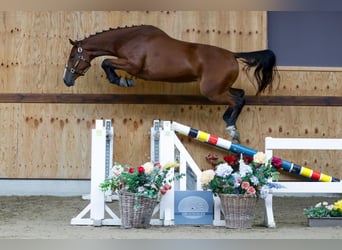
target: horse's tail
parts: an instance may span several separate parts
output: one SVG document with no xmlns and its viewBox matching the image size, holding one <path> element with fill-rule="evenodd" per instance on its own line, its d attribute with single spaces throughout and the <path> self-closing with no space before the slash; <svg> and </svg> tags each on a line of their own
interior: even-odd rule
<svg viewBox="0 0 342 250">
<path fill-rule="evenodd" d="M 258 85 L 258 89 L 257 94 L 258 94 L 262 91 L 269 85 L 271 86 L 275 76 L 277 72 L 276 67 L 276 57 L 272 50 L 262 50 L 260 51 L 250 52 L 234 53 L 235 58 L 240 59 L 245 65 L 242 70 L 248 73 L 252 67 L 255 67 L 254 76 L 256 80 Z"/>
</svg>

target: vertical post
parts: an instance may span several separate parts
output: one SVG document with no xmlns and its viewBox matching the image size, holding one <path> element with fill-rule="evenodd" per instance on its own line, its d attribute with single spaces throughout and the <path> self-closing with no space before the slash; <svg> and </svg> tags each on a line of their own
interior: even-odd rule
<svg viewBox="0 0 342 250">
<path fill-rule="evenodd" d="M 105 199 L 104 194 L 99 187 L 101 182 L 105 180 L 106 171 L 104 171 L 106 163 L 106 144 L 104 143 L 106 140 L 106 131 L 103 124 L 103 120 L 96 120 L 95 129 L 92 129 L 91 155 L 91 182 L 90 205 L 90 219 L 92 219 L 94 223 L 93 225 L 101 225 L 102 220 L 104 219 L 105 207 Z"/>
<path fill-rule="evenodd" d="M 162 166 L 167 163 L 174 162 L 175 157 L 174 148 L 174 138 L 175 134 L 171 129 L 171 121 L 163 121 L 163 130 L 160 131 L 159 161 Z M 160 219 L 164 219 L 164 226 L 172 225 L 174 220 L 174 192 L 167 192 L 164 196 L 160 204 Z M 174 175 L 174 168 L 169 172 L 169 176 L 171 179 Z M 173 189 L 174 187 L 174 183 L 172 183 Z"/>
<path fill-rule="evenodd" d="M 156 163 L 154 162 L 159 162 L 159 158 L 160 134 L 160 121 L 158 120 L 154 120 L 153 122 L 153 126 L 150 131 L 150 152 L 151 152 L 150 156 L 151 162 Z"/>
<path fill-rule="evenodd" d="M 91 169 L 90 202 L 76 217 L 72 218 L 71 223 L 73 225 L 91 225 L 95 226 L 108 225 L 121 225 L 121 221 L 116 215 L 105 203 L 105 195 L 100 188 L 100 184 L 108 177 L 111 166 L 112 166 L 113 146 L 114 129 L 111 125 L 111 120 L 105 120 L 104 124 L 102 120 L 96 120 L 95 129 L 92 129 L 91 156 Z M 110 218 L 104 218 L 106 211 Z M 85 218 L 88 214 L 90 217 Z"/>
<path fill-rule="evenodd" d="M 113 165 L 113 142 L 114 130 L 112 126 L 111 125 L 111 120 L 107 120 L 109 119 L 105 120 L 106 141 L 106 146 L 105 144 L 106 149 L 105 164 L 105 178 L 108 178 L 110 170 Z"/>
</svg>

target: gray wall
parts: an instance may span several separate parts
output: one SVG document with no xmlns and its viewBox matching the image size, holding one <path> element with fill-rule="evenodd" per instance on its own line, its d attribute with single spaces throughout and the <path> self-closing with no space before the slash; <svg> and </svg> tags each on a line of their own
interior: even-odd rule
<svg viewBox="0 0 342 250">
<path fill-rule="evenodd" d="M 278 61 L 278 65 L 285 66 L 324 66 L 338 67 L 342 66 L 342 11 L 321 11 L 288 11 L 272 11 L 268 13 L 268 47 L 276 53 Z"/>
</svg>

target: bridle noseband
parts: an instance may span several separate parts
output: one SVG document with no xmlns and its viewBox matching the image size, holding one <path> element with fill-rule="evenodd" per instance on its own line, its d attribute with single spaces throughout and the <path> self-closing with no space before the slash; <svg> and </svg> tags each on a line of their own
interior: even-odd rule
<svg viewBox="0 0 342 250">
<path fill-rule="evenodd" d="M 67 64 L 65 67 L 65 72 L 68 71 L 71 73 L 71 77 L 74 75 L 72 74 L 76 74 L 80 76 L 84 76 L 86 72 L 89 68 L 91 65 L 90 61 L 88 61 L 85 57 L 84 59 L 83 53 L 82 55 L 83 50 L 81 46 L 80 44 L 77 49 L 77 53 L 78 53 L 77 59 L 74 64 L 70 69 Z M 81 71 L 77 70 L 77 67 L 81 61 L 87 63 L 88 65 L 88 67 Z M 65 73 L 64 74 L 65 76 Z"/>
</svg>

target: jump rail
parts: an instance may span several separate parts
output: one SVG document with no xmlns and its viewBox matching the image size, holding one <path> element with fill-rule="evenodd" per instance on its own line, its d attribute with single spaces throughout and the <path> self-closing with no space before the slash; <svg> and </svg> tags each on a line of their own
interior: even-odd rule
<svg viewBox="0 0 342 250">
<path fill-rule="evenodd" d="M 253 157 L 258 151 L 254 149 L 244 146 L 216 136 L 200 130 L 195 129 L 185 125 L 175 122 L 172 123 L 173 130 L 179 133 L 184 135 L 189 136 L 199 141 L 204 142 L 222 149 L 236 153 L 243 154 L 247 156 Z M 310 179 L 325 182 L 341 182 L 338 178 L 333 177 L 326 174 L 315 171 L 309 169 L 285 160 L 281 159 L 282 165 L 282 169 L 292 174 L 299 175 L 306 177 Z M 309 172 L 315 173 L 311 175 L 306 174 Z"/>
<path fill-rule="evenodd" d="M 160 104 L 201 105 L 218 105 L 215 103 L 210 101 L 203 96 L 197 95 L 179 95 L 157 94 L 52 94 L 48 93 L 44 94 L 30 93 L 0 93 L 0 103 L 78 103 L 89 104 L 93 103 L 100 104 Z M 342 106 L 342 97 L 338 96 L 246 96 L 246 105 L 262 105 L 285 106 L 283 105 L 292 106 Z"/>
</svg>

